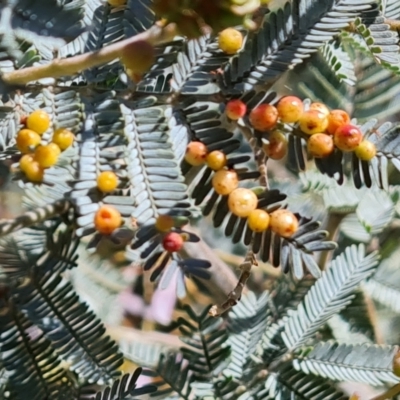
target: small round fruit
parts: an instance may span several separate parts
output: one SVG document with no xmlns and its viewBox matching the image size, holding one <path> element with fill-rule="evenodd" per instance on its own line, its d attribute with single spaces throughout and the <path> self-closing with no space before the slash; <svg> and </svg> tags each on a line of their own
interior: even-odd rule
<svg viewBox="0 0 400 400">
<path fill-rule="evenodd" d="M 315 110 L 320 112 L 326 116 L 327 118 L 330 113 L 330 111 L 329 109 L 325 104 L 318 102 L 314 102 L 310 104 L 309 110 Z"/>
<path fill-rule="evenodd" d="M 28 168 L 29 168 L 31 163 L 34 162 L 34 155 L 32 154 L 24 154 L 19 161 L 19 167 L 21 171 L 25 173 Z"/>
<path fill-rule="evenodd" d="M 214 175 L 212 179 L 212 185 L 216 193 L 220 195 L 228 195 L 234 190 L 238 187 L 239 182 L 237 173 L 232 170 L 218 170 Z"/>
<path fill-rule="evenodd" d="M 122 223 L 122 218 L 120 212 L 113 207 L 108 205 L 102 205 L 98 210 L 95 215 L 94 222 L 96 230 L 100 233 L 107 235 L 111 234 L 112 232 L 120 227 Z"/>
<path fill-rule="evenodd" d="M 330 112 L 328 116 L 328 125 L 326 130 L 329 134 L 334 135 L 334 134 L 339 127 L 350 123 L 350 117 L 348 113 L 343 110 L 337 109 L 335 109 Z"/>
<path fill-rule="evenodd" d="M 303 113 L 299 120 L 299 126 L 302 131 L 307 134 L 311 135 L 317 133 L 324 132 L 328 125 L 328 120 L 326 116 L 322 113 L 316 110 L 310 110 Z"/>
<path fill-rule="evenodd" d="M 166 234 L 164 238 L 163 239 L 162 244 L 165 250 L 169 252 L 176 252 L 182 249 L 184 242 L 183 237 L 179 234 L 175 232 L 171 232 L 167 234 Z"/>
<path fill-rule="evenodd" d="M 34 148 L 40 144 L 41 138 L 39 134 L 34 131 L 30 129 L 23 129 L 18 132 L 18 134 L 16 140 L 16 145 L 18 149 L 21 153 L 27 153 L 31 152 L 31 148 Z"/>
<path fill-rule="evenodd" d="M 60 155 L 61 151 L 61 150 L 58 145 L 52 142 L 51 142 L 46 145 L 50 147 L 49 148 L 53 150 L 57 155 Z"/>
<path fill-rule="evenodd" d="M 154 62 L 155 57 L 155 53 L 154 48 L 149 42 L 142 40 L 128 44 L 124 47 L 121 53 L 121 60 L 125 67 L 129 69 L 132 73 L 139 74 L 143 74 L 147 72 L 152 66 Z"/>
<path fill-rule="evenodd" d="M 111 6 L 115 7 L 125 5 L 127 0 L 107 0 L 108 4 Z"/>
<path fill-rule="evenodd" d="M 172 216 L 168 215 L 159 215 L 156 220 L 155 225 L 156 229 L 160 232 L 169 232 L 174 226 L 174 220 Z"/>
<path fill-rule="evenodd" d="M 258 200 L 257 196 L 252 190 L 244 188 L 237 188 L 230 193 L 228 199 L 228 206 L 230 211 L 235 215 L 239 217 L 248 217 L 251 212 L 257 208 Z"/>
<path fill-rule="evenodd" d="M 270 221 L 270 217 L 268 213 L 266 211 L 259 209 L 257 209 L 250 212 L 247 222 L 250 229 L 255 232 L 259 233 L 264 231 L 268 229 Z"/>
<path fill-rule="evenodd" d="M 74 134 L 70 131 L 67 129 L 61 128 L 56 130 L 53 134 L 52 141 L 54 143 L 63 151 L 70 147 L 73 144 L 74 140 Z"/>
<path fill-rule="evenodd" d="M 235 54 L 241 49 L 243 42 L 243 37 L 241 33 L 237 30 L 232 28 L 227 28 L 220 32 L 218 39 L 218 44 L 220 49 L 225 53 L 231 55 Z"/>
<path fill-rule="evenodd" d="M 33 160 L 30 164 L 25 166 L 25 168 L 24 172 L 28 180 L 32 182 L 38 183 L 43 181 L 44 174 L 44 170 L 39 164 L 37 161 Z"/>
<path fill-rule="evenodd" d="M 198 141 L 193 141 L 188 144 L 186 151 L 185 157 L 185 161 L 189 164 L 193 166 L 199 166 L 205 163 L 205 162 L 207 155 L 207 147 L 202 143 Z"/>
<path fill-rule="evenodd" d="M 354 125 L 350 124 L 345 125 L 341 126 L 335 131 L 334 138 L 334 143 L 341 151 L 347 152 L 354 151 L 358 147 L 362 140 L 362 133 L 358 127 Z"/>
<path fill-rule="evenodd" d="M 34 154 L 35 159 L 42 168 L 48 168 L 54 165 L 58 160 L 58 159 L 60 152 L 58 146 L 53 143 L 46 145 L 37 147 Z"/>
<path fill-rule="evenodd" d="M 115 190 L 117 188 L 118 184 L 119 181 L 117 176 L 114 172 L 110 171 L 103 171 L 98 175 L 97 180 L 97 188 L 101 191 L 105 193 L 111 192 Z"/>
<path fill-rule="evenodd" d="M 234 99 L 236 100 L 231 100 L 226 104 L 225 111 L 226 114 L 229 119 L 236 121 L 243 117 L 246 113 L 247 109 L 247 107 L 245 103 L 238 99 Z"/>
<path fill-rule="evenodd" d="M 209 153 L 206 157 L 206 162 L 207 166 L 213 170 L 217 171 L 222 169 L 226 166 L 227 162 L 227 159 L 225 154 L 221 151 L 216 150 Z"/>
<path fill-rule="evenodd" d="M 369 161 L 375 157 L 377 152 L 376 145 L 371 142 L 367 140 L 363 140 L 358 146 L 355 150 L 355 153 L 358 158 L 364 161 Z"/>
<path fill-rule="evenodd" d="M 280 236 L 287 238 L 293 235 L 297 231 L 298 227 L 298 221 L 295 215 L 289 211 L 285 209 L 280 209 L 271 213 L 270 218 L 270 227 L 272 231 Z"/>
<path fill-rule="evenodd" d="M 277 105 L 277 109 L 280 120 L 284 123 L 294 123 L 298 121 L 303 113 L 304 109 L 303 103 L 299 97 L 293 96 L 285 96 L 279 101 Z"/>
<path fill-rule="evenodd" d="M 324 158 L 330 155 L 334 151 L 334 147 L 333 138 L 326 134 L 322 133 L 318 133 L 313 135 L 308 139 L 307 146 L 308 151 L 313 157 L 318 158 Z"/>
<path fill-rule="evenodd" d="M 282 132 L 278 130 L 273 130 L 268 137 L 269 144 L 263 144 L 263 149 L 266 155 L 270 158 L 274 160 L 279 160 L 283 158 L 287 154 L 288 142 L 287 138 Z"/>
<path fill-rule="evenodd" d="M 48 113 L 43 110 L 36 110 L 29 115 L 26 122 L 27 128 L 32 130 L 41 135 L 42 134 L 47 131 L 50 126 L 50 117 Z"/>
<path fill-rule="evenodd" d="M 278 113 L 277 109 L 273 105 L 267 104 L 262 104 L 253 109 L 249 115 L 249 119 L 252 126 L 257 130 L 262 131 L 266 131 L 271 129 L 275 127 L 277 123 L 278 119 Z"/>
</svg>

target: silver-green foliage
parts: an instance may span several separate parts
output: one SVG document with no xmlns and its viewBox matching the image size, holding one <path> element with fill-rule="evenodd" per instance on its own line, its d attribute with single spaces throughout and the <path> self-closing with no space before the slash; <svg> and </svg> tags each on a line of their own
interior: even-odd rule
<svg viewBox="0 0 400 400">
<path fill-rule="evenodd" d="M 378 263 L 377 253 L 366 254 L 362 245 L 347 248 L 344 253 L 336 257 L 320 278 L 311 283 L 304 297 L 299 294 L 305 292 L 301 286 L 291 288 L 294 302 L 288 302 L 283 312 L 273 304 L 277 296 L 277 306 L 283 299 L 280 290 L 288 290 L 288 286 L 281 283 L 273 290 L 264 293 L 258 299 L 251 291 L 243 296 L 241 302 L 229 312 L 227 335 L 219 319 L 212 321 L 206 316 L 207 308 L 200 317 L 188 310 L 188 316 L 180 319 L 179 323 L 185 345 L 190 347 L 161 357 L 157 370 L 167 383 L 185 399 L 194 391 L 200 399 L 210 396 L 220 399 L 229 399 L 237 396 L 241 399 L 327 399 L 344 399 L 345 395 L 335 386 L 335 381 L 349 381 L 366 383 L 375 386 L 397 383 L 398 379 L 392 372 L 393 359 L 398 351 L 397 346 L 378 346 L 369 341 L 359 344 L 339 344 L 333 339 L 322 343 L 316 334 L 325 338 L 322 328 L 331 317 L 350 305 L 356 294 L 357 287 L 374 272 Z M 229 361 L 226 369 L 220 370 L 224 359 Z M 231 352 L 224 352 L 228 344 Z"/>
<path fill-rule="evenodd" d="M 288 241 L 269 234 L 253 235 L 242 220 L 228 213 L 225 200 L 211 193 L 210 170 L 192 171 L 182 160 L 189 139 L 202 140 L 210 150 L 224 150 L 234 165 L 248 162 L 248 158 L 230 153 L 242 150 L 243 141 L 232 132 L 233 125 L 224 118 L 220 100 L 240 95 L 250 108 L 263 101 L 277 102 L 276 94 L 268 88 L 294 66 L 291 82 L 308 71 L 310 84 L 305 79 L 293 88 L 314 100 L 323 100 L 333 107 L 346 108 L 365 123 L 361 129 L 377 143 L 378 155 L 369 165 L 347 155 L 316 165 L 326 176 L 304 175 L 300 194 L 307 199 L 295 210 L 312 216 L 318 202 L 321 219 L 327 212 L 354 213 L 345 223 L 351 221 L 351 237 L 362 242 L 381 234 L 393 219 L 394 209 L 391 197 L 382 191 L 357 192 L 339 184 L 351 175 L 356 187 L 376 185 L 388 190 L 388 160 L 400 169 L 398 127 L 387 124 L 379 126 L 374 118 L 390 118 L 400 109 L 393 96 L 399 88 L 397 35 L 383 22 L 383 17 L 398 18 L 398 4 L 389 0 L 381 12 L 372 0 L 292 0 L 262 17 L 260 30 L 253 32 L 244 31 L 245 45 L 241 52 L 231 57 L 219 50 L 214 34 L 188 41 L 181 37 L 157 48 L 156 63 L 136 86 L 129 82 L 118 60 L 69 77 L 40 81 L 51 86 L 31 85 L 15 93 L 1 84 L 0 125 L 0 159 L 18 154 L 14 143 L 21 116 L 41 107 L 51 115 L 51 129 L 43 135 L 43 143 L 50 142 L 54 128 L 70 128 L 77 137 L 74 146 L 62 155 L 56 166 L 46 171 L 43 185 L 34 185 L 17 175 L 25 191 L 25 205 L 33 210 L 65 198 L 71 201 L 71 213 L 10 236 L 0 242 L 0 281 L 10 287 L 0 326 L 1 377 L 11 394 L 23 399 L 27 391 L 38 399 L 61 395 L 78 399 L 80 388 L 90 382 L 104 384 L 118 377 L 122 358 L 114 342 L 104 335 L 104 325 L 78 296 L 64 274 L 76 266 L 76 251 L 79 239 L 94 232 L 93 215 L 102 204 L 111 204 L 121 212 L 128 230 L 145 227 L 141 237 L 152 231 L 156 216 L 166 213 L 189 215 L 203 203 L 205 213 L 212 213 L 215 227 L 226 221 L 224 234 L 253 247 L 254 253 L 293 274 L 293 282 L 279 282 L 274 289 L 258 298 L 250 292 L 230 313 L 225 330 L 223 318 L 213 319 L 204 312 L 198 317 L 190 308 L 178 324 L 186 346 L 179 352 L 163 353 L 164 348 L 125 346 L 126 356 L 155 368 L 166 384 L 158 393 L 165 396 L 175 390 L 182 398 L 263 399 L 344 399 L 332 380 L 356 380 L 374 385 L 398 382 L 389 369 L 396 347 L 335 345 L 330 342 L 315 344 L 316 335 L 331 318 L 354 301 L 356 288 L 374 273 L 379 258 L 376 253 L 366 254 L 363 246 L 350 246 L 321 274 L 313 255 L 334 248 L 333 242 L 324 242 L 327 232 L 319 230 L 319 223 L 302 217 L 298 233 Z M 2 72 L 100 49 L 148 29 L 155 21 L 150 0 L 128 0 L 127 5 L 116 9 L 99 0 L 7 0 L 0 7 L 0 67 Z M 393 308 L 398 295 L 395 270 L 391 269 L 388 279 L 384 262 L 364 286 L 372 297 Z M 101 193 L 95 185 L 100 172 L 111 169 L 119 176 L 119 188 L 110 195 Z M 110 399 L 110 391 L 123 399 L 138 377 L 135 373 L 128 384 L 126 376 L 95 396 L 98 400 Z M 286 197 L 272 189 L 259 198 L 259 205 L 272 209 Z M 306 167 L 300 138 L 290 141 L 298 167 Z M 167 285 L 176 269 L 184 267 L 174 258 L 160 284 Z M 240 172 L 242 181 L 260 177 L 254 166 Z M 179 273 L 180 293 L 184 293 L 184 272 Z M 298 285 L 307 270 L 315 276 Z M 341 31 L 355 21 L 355 33 Z M 152 391 L 132 389 L 132 396 Z M 197 260 L 192 261 L 193 269 L 201 269 Z M 90 244 L 93 248 L 100 239 L 99 234 Z M 307 354 L 302 347 L 307 344 L 313 349 Z M 70 362 L 66 369 L 60 361 Z M 360 55 L 369 54 L 367 62 Z M 340 364 L 335 358 L 345 356 Z"/>
<path fill-rule="evenodd" d="M 386 383 L 393 384 L 399 382 L 399 378 L 394 375 L 393 370 L 393 359 L 398 350 L 397 346 L 381 346 L 370 344 L 350 345 L 327 342 L 320 342 L 308 353 L 298 358 L 294 364 L 295 368 L 309 374 L 319 375 L 325 377 L 335 380 L 341 381 L 345 380 L 362 382 L 376 386 L 380 386 Z"/>
<path fill-rule="evenodd" d="M 286 346 L 291 350 L 305 343 L 319 328 L 323 324 L 333 315 L 350 304 L 354 288 L 358 286 L 362 281 L 372 274 L 378 262 L 378 258 L 377 254 L 365 255 L 365 251 L 363 247 L 352 246 L 347 248 L 344 254 L 340 255 L 333 261 L 332 265 L 328 270 L 323 272 L 322 276 L 310 290 L 295 311 L 289 313 L 289 317 L 284 326 L 282 336 Z"/>
</svg>

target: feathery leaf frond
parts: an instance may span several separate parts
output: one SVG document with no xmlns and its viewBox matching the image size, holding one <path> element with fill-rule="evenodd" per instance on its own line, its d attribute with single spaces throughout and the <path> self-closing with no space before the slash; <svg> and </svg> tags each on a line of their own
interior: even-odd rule
<svg viewBox="0 0 400 400">
<path fill-rule="evenodd" d="M 389 257 L 382 260 L 375 273 L 368 281 L 363 284 L 363 287 L 370 296 L 375 300 L 396 312 L 400 312 L 400 271 L 398 267 L 399 251 L 395 250 Z"/>
<path fill-rule="evenodd" d="M 399 97 L 400 81 L 400 77 L 392 72 L 384 68 L 375 62 L 373 58 L 366 56 L 363 53 L 357 52 L 357 78 L 356 92 L 354 96 L 354 108 L 353 115 L 358 121 L 363 122 L 375 118 L 382 120 L 388 120 L 392 119 L 394 115 L 400 111 Z"/>
<path fill-rule="evenodd" d="M 225 68 L 225 74 L 229 76 L 229 82 L 238 82 L 234 88 L 238 90 L 250 90 L 256 85 L 265 84 L 273 81 L 289 69 L 298 64 L 315 52 L 343 28 L 344 28 L 359 15 L 361 11 L 369 9 L 373 1 L 369 0 L 362 2 L 364 4 L 356 3 L 352 0 L 342 0 L 338 2 L 330 0 L 328 1 L 303 3 L 302 1 L 288 2 L 281 8 L 266 15 L 264 24 L 247 46 L 248 51 L 243 51 Z M 251 66 L 251 61 L 255 66 L 247 73 Z M 244 82 L 239 82 L 242 77 Z"/>
<path fill-rule="evenodd" d="M 119 375 L 118 367 L 122 364 L 122 356 L 118 351 L 116 344 L 105 334 L 105 327 L 85 303 L 80 302 L 71 284 L 59 275 L 53 275 L 51 270 L 45 274 L 39 272 L 41 268 L 39 266 L 32 274 L 31 283 L 20 288 L 16 291 L 21 299 L 21 308 L 28 316 L 45 334 L 51 341 L 56 351 L 62 358 L 71 363 L 70 368 L 90 382 L 106 383 Z M 50 258 L 47 263 L 52 263 Z"/>
<path fill-rule="evenodd" d="M 360 382 L 376 386 L 398 383 L 400 379 L 393 374 L 393 359 L 398 350 L 398 346 L 382 346 L 371 344 L 350 345 L 331 342 L 318 342 L 309 353 L 307 349 L 304 356 L 300 354 L 293 364 L 296 369 L 308 374 L 318 375 L 332 380 L 345 381 Z"/>
<path fill-rule="evenodd" d="M 398 42 L 398 34 L 390 29 L 390 25 L 385 23 L 385 19 L 381 14 L 378 4 L 375 3 L 371 9 L 366 10 L 361 13 L 360 17 L 355 19 L 355 26 L 357 31 L 363 38 L 369 50 L 379 64 L 398 74 L 400 73 L 400 58 Z"/>
<path fill-rule="evenodd" d="M 177 322 L 181 335 L 181 340 L 190 347 L 185 347 L 181 349 L 182 354 L 193 366 L 193 373 L 196 378 L 202 380 L 210 380 L 215 375 L 222 371 L 226 366 L 227 357 L 230 353 L 230 349 L 227 342 L 228 336 L 227 331 L 222 329 L 223 322 L 222 318 L 215 318 L 208 315 L 209 308 L 206 308 L 200 315 L 196 315 L 192 309 L 185 307 L 186 312 L 190 317 L 192 321 L 181 318 L 180 317 Z"/>
<path fill-rule="evenodd" d="M 2 313 L 0 323 L 0 341 L 1 363 L 5 371 L 5 375 L 8 379 L 9 387 L 15 399 L 25 399 L 27 392 L 32 400 L 41 400 L 45 398 L 62 398 L 61 395 L 66 395 L 70 398 L 75 395 L 75 390 L 65 371 L 61 366 L 61 361 L 57 356 L 50 343 L 39 330 L 32 325 L 29 321 L 15 306 L 11 301 L 6 304 L 2 300 Z"/>
<path fill-rule="evenodd" d="M 257 299 L 253 292 L 248 292 L 246 295 L 242 296 L 240 301 L 230 312 L 228 318 L 228 326 L 229 338 L 227 342 L 231 349 L 231 361 L 224 371 L 224 375 L 233 377 L 237 379 L 241 379 L 245 373 L 246 368 L 251 356 L 255 351 L 259 341 L 269 322 L 269 293 L 265 292 Z"/>
<path fill-rule="evenodd" d="M 282 337 L 288 349 L 292 350 L 307 342 L 307 341 L 331 316 L 343 309 L 349 304 L 354 296 L 353 292 L 362 281 L 372 274 L 378 262 L 378 256 L 376 252 L 366 256 L 363 245 L 353 246 L 347 247 L 344 253 L 336 257 L 329 269 L 323 272 L 321 277 L 309 291 L 302 302 L 295 311 L 289 312 L 288 319 L 285 323 Z"/>
<path fill-rule="evenodd" d="M 320 49 L 321 53 L 332 70 L 340 82 L 343 82 L 351 86 L 355 85 L 357 80 L 354 69 L 354 65 L 349 55 L 343 48 L 340 42 L 336 39 L 331 41 L 324 44 Z"/>
<path fill-rule="evenodd" d="M 256 397 L 257 400 L 293 400 L 308 400 L 312 399 L 319 400 L 344 400 L 348 398 L 338 389 L 334 383 L 326 379 L 316 376 L 306 374 L 301 371 L 296 371 L 289 362 L 281 368 L 278 375 L 272 374 L 266 379 L 265 388 Z"/>
<path fill-rule="evenodd" d="M 112 387 L 108 386 L 102 391 L 97 393 L 95 397 L 94 397 L 89 400 L 118 400 L 131 399 L 131 396 L 139 396 L 148 394 L 153 393 L 157 390 L 156 386 L 152 385 L 148 385 L 138 388 L 137 387 L 137 381 L 139 378 L 142 371 L 142 368 L 138 368 L 131 374 L 125 374 L 119 379 L 113 382 Z"/>
</svg>

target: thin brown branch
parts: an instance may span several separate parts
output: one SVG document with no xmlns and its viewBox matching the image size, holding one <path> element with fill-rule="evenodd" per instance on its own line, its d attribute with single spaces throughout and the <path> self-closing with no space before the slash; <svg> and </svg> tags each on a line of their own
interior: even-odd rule
<svg viewBox="0 0 400 400">
<path fill-rule="evenodd" d="M 258 170 L 260 173 L 259 182 L 261 186 L 268 188 L 269 186 L 268 182 L 267 169 L 267 157 L 263 150 L 259 149 L 256 155 L 256 159 Z"/>
<path fill-rule="evenodd" d="M 219 249 L 216 249 L 215 252 L 218 256 L 220 258 L 225 262 L 229 264 L 234 266 L 239 267 L 243 260 L 240 256 L 225 252 Z M 281 269 L 273 266 L 269 263 L 261 262 L 263 261 L 258 261 L 258 269 L 269 276 L 276 278 L 281 275 Z"/>
<path fill-rule="evenodd" d="M 135 42 L 144 40 L 154 45 L 158 45 L 170 41 L 177 35 L 176 24 L 169 24 L 165 26 L 161 26 L 161 24 L 156 24 L 148 30 L 132 37 L 110 45 L 99 50 L 90 52 L 72 57 L 55 59 L 51 62 L 44 65 L 34 66 L 10 72 L 4 73 L 1 77 L 6 84 L 15 85 L 21 85 L 41 79 L 51 77 L 56 78 L 75 74 L 87 69 L 108 63 L 119 57 L 123 49 L 128 45 Z"/>
<path fill-rule="evenodd" d="M 396 384 L 391 388 L 384 392 L 384 393 L 373 398 L 370 400 L 388 400 L 392 399 L 398 394 L 400 394 L 400 384 Z"/>
<path fill-rule="evenodd" d="M 235 288 L 229 293 L 228 297 L 222 304 L 218 305 L 213 305 L 209 312 L 210 315 L 216 317 L 227 311 L 232 307 L 235 306 L 240 299 L 244 288 L 247 281 L 250 276 L 251 269 L 253 265 L 257 265 L 257 262 L 252 251 L 249 251 L 244 261 L 240 266 L 241 274 L 238 282 Z"/>
<path fill-rule="evenodd" d="M 365 291 L 362 292 L 363 295 L 367 310 L 368 315 L 372 325 L 375 338 L 376 344 L 384 344 L 385 342 L 384 338 L 383 333 L 379 327 L 379 323 L 375 304 L 371 298 Z"/>
<path fill-rule="evenodd" d="M 240 130 L 247 141 L 249 145 L 255 154 L 258 151 L 259 147 L 258 147 L 256 138 L 254 137 L 250 128 L 243 122 L 241 122 L 239 121 L 237 125 Z"/>
<path fill-rule="evenodd" d="M 325 229 L 328 231 L 328 235 L 327 240 L 332 241 L 336 241 L 339 231 L 339 227 L 341 222 L 345 216 L 345 214 L 339 214 L 330 212 L 328 216 L 327 224 Z M 320 253 L 319 264 L 321 271 L 325 269 L 327 264 L 330 262 L 332 255 L 332 250 L 327 250 Z"/>
<path fill-rule="evenodd" d="M 385 19 L 384 22 L 385 24 L 389 25 L 390 29 L 390 30 L 399 31 L 400 31 L 400 21 L 398 20 L 389 19 Z"/>
<path fill-rule="evenodd" d="M 261 186 L 268 188 L 267 164 L 267 158 L 264 152 L 258 145 L 257 140 L 253 135 L 251 129 L 247 127 L 244 123 L 239 122 L 238 127 L 247 141 L 252 150 L 255 157 L 255 161 L 256 161 L 259 173 L 260 173 L 259 182 Z"/>
<path fill-rule="evenodd" d="M 0 236 L 4 236 L 21 229 L 26 228 L 33 225 L 41 222 L 58 215 L 65 213 L 71 206 L 70 202 L 66 200 L 59 200 L 59 201 L 31 211 L 26 212 L 14 219 L 0 221 Z"/>
</svg>

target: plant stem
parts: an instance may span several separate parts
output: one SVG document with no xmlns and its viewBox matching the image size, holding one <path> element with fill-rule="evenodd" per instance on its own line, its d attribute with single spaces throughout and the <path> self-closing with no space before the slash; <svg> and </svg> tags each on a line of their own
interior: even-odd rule
<svg viewBox="0 0 400 400">
<path fill-rule="evenodd" d="M 269 188 L 267 173 L 267 157 L 265 153 L 260 149 L 256 155 L 256 160 L 259 172 L 260 172 L 260 176 L 259 181 L 260 185 L 264 187 Z"/>
<path fill-rule="evenodd" d="M 0 221 L 0 237 L 4 236 L 19 230 L 19 229 L 26 228 L 33 225 L 49 219 L 57 215 L 63 214 L 65 212 L 71 207 L 69 201 L 63 200 L 59 200 L 59 201 L 31 211 L 29 211 L 12 220 L 6 220 Z"/>
<path fill-rule="evenodd" d="M 262 149 L 257 145 L 257 139 L 253 135 L 250 129 L 243 123 L 239 121 L 238 127 L 247 141 L 253 152 L 258 169 L 260 173 L 259 182 L 262 187 L 268 188 L 267 166 L 266 161 L 267 163 L 267 157 Z"/>
<path fill-rule="evenodd" d="M 400 21 L 391 19 L 385 19 L 384 23 L 388 25 L 389 25 L 390 29 L 395 31 L 399 31 L 400 29 Z"/>
<path fill-rule="evenodd" d="M 335 241 L 337 238 L 339 230 L 339 226 L 341 222 L 345 216 L 345 214 L 341 214 L 330 212 L 328 216 L 328 220 L 326 226 L 326 230 L 328 231 L 328 235 L 327 240 L 331 241 Z M 327 250 L 320 253 L 319 264 L 321 270 L 324 270 L 327 264 L 330 260 L 332 255 L 332 250 Z"/>
<path fill-rule="evenodd" d="M 163 26 L 160 24 L 156 24 L 148 30 L 132 37 L 110 45 L 98 50 L 67 58 L 58 58 L 47 64 L 30 67 L 2 74 L 2 78 L 5 83 L 11 85 L 21 85 L 44 78 L 52 77 L 54 78 L 76 74 L 86 69 L 94 67 L 108 63 L 119 57 L 122 51 L 126 46 L 135 42 L 144 40 L 153 45 L 161 44 L 172 40 L 177 34 L 176 24 L 170 24 Z"/>
<path fill-rule="evenodd" d="M 374 303 L 370 296 L 367 294 L 365 290 L 363 290 L 362 293 L 367 309 L 367 313 L 371 322 L 372 328 L 373 326 L 373 331 L 375 338 L 376 343 L 380 345 L 382 345 L 385 343 L 383 335 L 380 329 L 379 330 L 379 325 L 377 315 L 377 311 Z"/>
<path fill-rule="evenodd" d="M 239 267 L 242 262 L 243 262 L 243 258 L 237 255 L 231 254 L 232 253 L 227 253 L 219 249 L 214 249 L 216 255 L 224 262 L 236 267 Z M 258 260 L 258 268 L 264 273 L 271 277 L 275 278 L 280 277 L 281 273 L 280 269 L 274 267 L 270 264 Z"/>
<path fill-rule="evenodd" d="M 253 252 L 249 250 L 246 256 L 244 262 L 240 266 L 241 273 L 237 284 L 233 290 L 229 293 L 226 300 L 221 304 L 213 305 L 209 312 L 209 315 L 216 317 L 227 311 L 234 306 L 235 306 L 240 299 L 242 295 L 243 290 L 245 287 L 246 283 L 250 276 L 251 269 L 253 265 L 257 265 Z"/>
<path fill-rule="evenodd" d="M 386 391 L 382 394 L 371 399 L 372 400 L 389 400 L 393 398 L 394 398 L 394 396 L 400 393 L 400 384 L 396 384 L 396 385 Z"/>
</svg>

